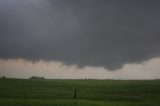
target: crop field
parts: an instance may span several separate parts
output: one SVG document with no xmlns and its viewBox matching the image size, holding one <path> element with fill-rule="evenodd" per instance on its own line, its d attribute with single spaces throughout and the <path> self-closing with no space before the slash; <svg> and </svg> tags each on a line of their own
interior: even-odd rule
<svg viewBox="0 0 160 106">
<path fill-rule="evenodd" d="M 138 80 L 134 81 L 128 80 L 35 80 L 15 79 L 0 79 L 0 106 L 160 106 L 160 80 Z"/>
</svg>

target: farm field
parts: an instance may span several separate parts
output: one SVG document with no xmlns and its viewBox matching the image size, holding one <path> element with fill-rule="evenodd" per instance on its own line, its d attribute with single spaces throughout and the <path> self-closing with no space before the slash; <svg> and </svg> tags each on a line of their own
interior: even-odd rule
<svg viewBox="0 0 160 106">
<path fill-rule="evenodd" d="M 0 79 L 0 106 L 160 106 L 160 80 L 105 80 L 35 80 L 15 79 Z M 75 89 L 76 91 L 76 98 L 75 95 Z"/>
</svg>

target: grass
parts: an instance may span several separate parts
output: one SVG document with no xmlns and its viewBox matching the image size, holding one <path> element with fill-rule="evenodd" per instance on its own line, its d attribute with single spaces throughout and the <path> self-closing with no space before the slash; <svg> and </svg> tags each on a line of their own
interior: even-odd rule
<svg viewBox="0 0 160 106">
<path fill-rule="evenodd" d="M 11 79 L 0 79 L 0 105 L 7 106 L 118 106 L 159 106 L 160 104 L 160 80 L 141 80 L 137 81 L 125 80 L 127 81 L 119 80 L 33 80 Z M 77 94 L 77 98 L 75 101 L 74 96 L 74 92 L 76 88 Z"/>
</svg>

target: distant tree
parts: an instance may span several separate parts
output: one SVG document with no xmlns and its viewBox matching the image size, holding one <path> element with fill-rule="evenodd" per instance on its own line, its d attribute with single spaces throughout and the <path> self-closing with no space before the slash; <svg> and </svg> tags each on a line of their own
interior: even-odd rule
<svg viewBox="0 0 160 106">
<path fill-rule="evenodd" d="M 160 79 L 154 79 L 156 80 L 160 80 Z"/>
<path fill-rule="evenodd" d="M 46 80 L 44 79 L 46 78 L 37 76 L 33 76 L 28 79 L 37 80 Z"/>
<path fill-rule="evenodd" d="M 43 80 L 45 80 L 45 78 L 43 77 L 40 78 Z"/>
<path fill-rule="evenodd" d="M 4 76 L 0 77 L 3 79 L 6 79 L 6 77 Z"/>
</svg>

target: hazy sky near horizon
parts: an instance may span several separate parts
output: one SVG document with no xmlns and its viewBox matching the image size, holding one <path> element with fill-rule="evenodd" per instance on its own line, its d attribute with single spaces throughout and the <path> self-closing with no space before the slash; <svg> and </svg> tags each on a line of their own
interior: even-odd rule
<svg viewBox="0 0 160 106">
<path fill-rule="evenodd" d="M 151 79 L 160 78 L 160 73 L 159 69 L 160 57 L 160 4 L 160 0 L 0 0 L 0 76 L 6 76 L 24 78 L 34 75 L 39 75 L 51 78 L 94 78 L 103 79 L 107 78 L 120 79 Z"/>
<path fill-rule="evenodd" d="M 133 80 L 140 79 L 159 79 L 160 77 L 160 70 L 159 72 L 160 66 L 160 58 L 155 58 L 140 64 L 126 64 L 120 69 L 118 69 L 114 71 L 108 70 L 106 68 L 102 67 L 87 66 L 83 68 L 78 68 L 78 66 L 77 65 L 73 65 L 69 66 L 68 65 L 64 65 L 63 62 L 47 61 L 40 60 L 36 62 L 27 61 L 23 59 L 14 59 L 4 60 L 0 59 L 0 75 L 12 78 L 28 78 L 32 76 L 40 76 L 51 79 L 127 79 L 135 79 Z"/>
</svg>

